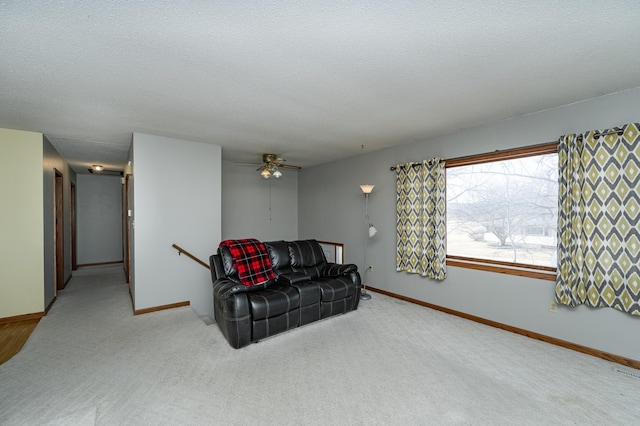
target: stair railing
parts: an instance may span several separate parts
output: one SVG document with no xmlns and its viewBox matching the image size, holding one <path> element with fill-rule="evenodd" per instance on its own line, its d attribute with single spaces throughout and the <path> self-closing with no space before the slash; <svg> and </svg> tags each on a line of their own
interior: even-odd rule
<svg viewBox="0 0 640 426">
<path fill-rule="evenodd" d="M 210 270 L 210 266 L 206 263 L 187 251 L 179 246 L 173 243 L 172 247 L 178 251 L 179 255 L 183 253 L 188 257 L 195 261 L 201 265 Z"/>
</svg>

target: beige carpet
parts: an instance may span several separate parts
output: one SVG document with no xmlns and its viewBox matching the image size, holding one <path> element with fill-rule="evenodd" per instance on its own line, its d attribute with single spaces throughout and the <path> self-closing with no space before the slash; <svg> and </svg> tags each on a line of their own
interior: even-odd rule
<svg viewBox="0 0 640 426">
<path fill-rule="evenodd" d="M 640 380 L 614 372 L 615 364 L 376 294 L 370 301 L 363 301 L 357 311 L 300 328 L 239 350 L 230 348 L 215 325 L 207 326 L 188 306 L 134 317 L 123 274 L 105 268 L 98 274 L 87 272 L 75 275 L 19 354 L 0 367 L 0 425 L 152 425 L 163 424 L 218 425 L 379 425 L 502 424 L 633 425 L 640 420 Z"/>
</svg>

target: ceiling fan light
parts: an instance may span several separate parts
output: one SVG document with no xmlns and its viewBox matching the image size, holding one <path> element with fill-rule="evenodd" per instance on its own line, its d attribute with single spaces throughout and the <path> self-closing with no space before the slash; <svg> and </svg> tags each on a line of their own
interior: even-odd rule
<svg viewBox="0 0 640 426">
<path fill-rule="evenodd" d="M 283 173 L 279 168 L 288 169 L 299 170 L 303 167 L 298 166 L 288 165 L 282 164 L 286 160 L 274 154 L 263 154 L 263 163 L 258 165 L 260 166 L 254 170 L 258 171 L 263 179 L 269 179 L 272 177 L 275 179 L 279 179 L 283 177 Z M 251 164 L 249 163 L 235 163 L 238 164 Z"/>
</svg>

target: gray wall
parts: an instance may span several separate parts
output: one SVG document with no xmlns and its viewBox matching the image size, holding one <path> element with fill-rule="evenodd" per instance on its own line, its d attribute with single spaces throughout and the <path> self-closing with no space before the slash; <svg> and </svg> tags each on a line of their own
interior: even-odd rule
<svg viewBox="0 0 640 426">
<path fill-rule="evenodd" d="M 213 318 L 212 288 L 210 271 L 187 257 L 181 255 L 171 246 L 175 243 L 205 262 L 218 246 L 221 234 L 221 147 L 213 144 L 199 143 L 145 134 L 134 133 L 132 147 L 134 200 L 132 233 L 133 257 L 132 293 L 135 309 L 139 310 L 189 301 L 194 312 Z"/>
<path fill-rule="evenodd" d="M 76 193 L 77 203 L 77 260 L 79 265 L 106 262 L 123 261 L 122 238 L 122 185 L 120 176 L 108 176 L 96 174 L 78 174 L 77 179 Z"/>
<path fill-rule="evenodd" d="M 560 135 L 594 129 L 602 129 L 640 120 L 640 88 L 457 132 L 453 134 L 362 155 L 331 163 L 302 170 L 299 177 L 299 236 L 345 243 L 345 262 L 357 264 L 363 271 L 364 219 L 364 197 L 357 185 L 367 183 L 376 185 L 369 202 L 369 215 L 379 231 L 375 237 L 367 241 L 367 263 L 375 267 L 363 276 L 364 281 L 371 286 L 441 306 L 633 359 L 640 359 L 640 339 L 636 339 L 640 319 L 612 309 L 594 309 L 583 306 L 575 308 L 560 307 L 557 313 L 549 313 L 548 304 L 554 297 L 555 282 L 462 268 L 449 267 L 447 280 L 439 282 L 395 270 L 395 174 L 389 170 L 389 166 L 410 161 L 418 161 L 436 156 L 451 158 L 556 141 Z"/>
<path fill-rule="evenodd" d="M 239 165 L 224 160 L 222 164 L 222 239 L 256 238 L 262 241 L 276 240 L 280 239 L 289 240 L 297 240 L 298 230 L 298 171 L 282 170 L 283 176 L 279 179 L 273 179 L 265 180 L 261 178 L 255 167 Z"/>
<path fill-rule="evenodd" d="M 46 309 L 56 295 L 55 282 L 55 253 L 54 238 L 55 234 L 54 223 L 54 168 L 63 174 L 63 209 L 64 223 L 63 227 L 64 239 L 64 275 L 65 283 L 71 276 L 71 197 L 70 192 L 71 182 L 76 182 L 76 174 L 53 146 L 47 138 L 43 136 L 43 177 L 44 241 L 44 305 Z"/>
</svg>

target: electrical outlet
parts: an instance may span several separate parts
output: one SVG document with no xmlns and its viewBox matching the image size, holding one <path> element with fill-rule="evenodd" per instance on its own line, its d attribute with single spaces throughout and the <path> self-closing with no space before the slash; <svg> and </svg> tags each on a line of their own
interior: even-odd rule
<svg viewBox="0 0 640 426">
<path fill-rule="evenodd" d="M 558 307 L 556 302 L 554 301 L 550 301 L 549 304 L 549 312 L 553 313 L 557 313 Z"/>
</svg>

